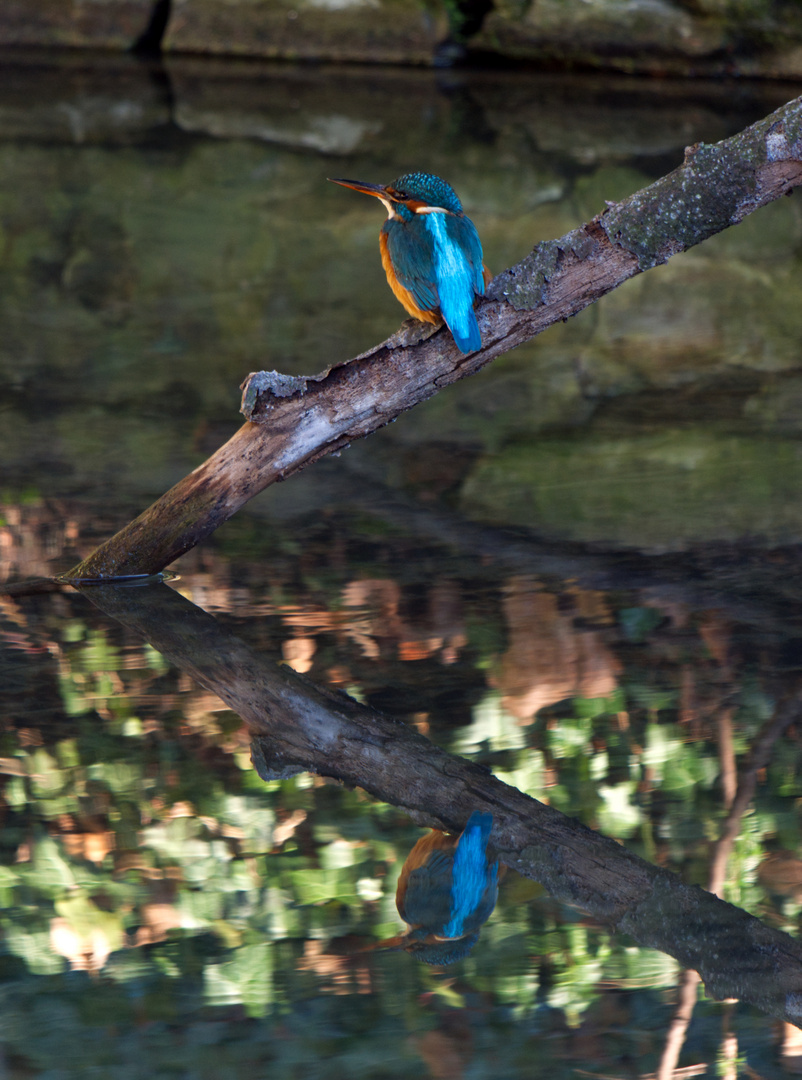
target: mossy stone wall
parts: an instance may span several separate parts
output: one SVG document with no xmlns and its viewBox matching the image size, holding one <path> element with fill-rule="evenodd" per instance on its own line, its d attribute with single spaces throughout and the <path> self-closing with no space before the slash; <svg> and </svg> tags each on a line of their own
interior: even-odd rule
<svg viewBox="0 0 802 1080">
<path fill-rule="evenodd" d="M 439 65 L 466 58 L 490 56 L 554 67 L 613 69 L 630 73 L 802 79 L 802 7 L 794 0 L 494 0 L 356 0 L 97 0 L 67 3 L 62 0 L 6 0 L 0 7 L 0 43 L 7 45 L 131 48 L 149 31 L 149 41 L 169 52 L 310 60 Z"/>
</svg>

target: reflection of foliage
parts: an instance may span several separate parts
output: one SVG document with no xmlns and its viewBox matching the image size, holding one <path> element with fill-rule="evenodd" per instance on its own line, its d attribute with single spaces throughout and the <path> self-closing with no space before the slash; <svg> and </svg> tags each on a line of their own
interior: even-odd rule
<svg viewBox="0 0 802 1080">
<path fill-rule="evenodd" d="M 510 874 L 475 951 L 448 980 L 399 954 L 358 954 L 356 947 L 399 930 L 394 894 L 398 868 L 420 832 L 392 809 L 308 775 L 263 783 L 250 768 L 247 735 L 213 696 L 179 685 L 176 675 L 153 650 L 109 629 L 66 618 L 44 658 L 55 657 L 61 717 L 49 727 L 5 730 L 0 882 L 6 1045 L 34 1068 L 60 1068 L 67 1078 L 107 1067 L 117 1040 L 131 1049 L 130 1076 L 215 1075 L 243 1060 L 289 1076 L 400 1076 L 463 1045 L 444 1017 L 471 1015 L 475 1075 L 514 1075 L 537 1046 L 559 1076 L 566 1075 L 565 1048 L 577 1026 L 594 1040 L 610 1029 L 611 992 L 622 1011 L 610 1054 L 657 1054 L 664 1014 L 655 997 L 646 1011 L 646 995 L 676 979 L 673 961 L 608 936 L 552 903 L 535 884 Z M 451 703 L 424 717 L 437 740 L 487 763 L 499 776 L 703 882 L 709 847 L 721 821 L 717 748 L 704 724 L 694 732 L 677 721 L 681 703 L 670 626 L 663 617 L 608 619 L 607 651 L 619 647 L 627 660 L 616 689 L 605 696 L 575 696 L 546 707 L 529 724 L 506 710 L 503 683 L 475 695 L 468 723 L 456 727 Z M 777 757 L 754 813 L 745 822 L 732 861 L 730 899 L 756 910 L 769 902 L 756 870 L 768 841 L 795 845 L 794 776 L 800 749 L 791 743 Z M 334 638 L 318 598 L 319 646 L 313 663 L 374 689 L 377 669 L 401 679 L 386 641 L 368 663 L 357 636 Z M 465 645 L 475 668 L 494 678 L 505 634 L 497 622 L 468 619 Z M 741 754 L 771 707 L 760 687 L 749 684 L 741 697 L 734 742 Z M 91 1030 L 88 1040 L 32 1039 L 33 1024 Z M 679 664 L 711 665 L 706 644 L 683 640 Z M 777 921 L 792 927 L 800 901 L 791 893 L 772 902 Z M 292 634 L 304 614 L 295 606 L 286 617 Z M 400 606 L 397 626 L 405 634 L 414 623 Z M 148 1031 L 146 1052 L 138 1035 L 139 1024 Z M 184 1031 L 180 1051 L 171 1025 Z"/>
</svg>

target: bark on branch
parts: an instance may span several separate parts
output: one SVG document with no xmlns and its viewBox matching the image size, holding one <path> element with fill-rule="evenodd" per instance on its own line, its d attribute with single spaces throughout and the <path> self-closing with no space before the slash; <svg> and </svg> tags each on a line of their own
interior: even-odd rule
<svg viewBox="0 0 802 1080">
<path fill-rule="evenodd" d="M 705 240 L 802 183 L 802 97 L 720 144 L 689 146 L 683 166 L 557 240 L 541 243 L 522 262 L 496 276 L 477 312 L 484 348 L 465 357 L 445 329 L 421 340 L 420 330 L 406 328 L 370 351 L 312 378 L 292 378 L 270 371 L 250 375 L 244 386 L 242 411 L 249 421 L 214 455 L 64 577 L 72 581 L 159 572 L 214 531 L 252 497 L 272 483 L 378 429 L 449 384 L 477 372 L 496 357 L 529 340 L 554 323 L 570 317 L 632 277 Z"/>
</svg>

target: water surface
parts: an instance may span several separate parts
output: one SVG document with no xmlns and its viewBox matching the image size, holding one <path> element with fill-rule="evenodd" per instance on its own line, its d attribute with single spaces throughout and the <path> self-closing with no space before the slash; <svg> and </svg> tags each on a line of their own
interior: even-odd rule
<svg viewBox="0 0 802 1080">
<path fill-rule="evenodd" d="M 266 493 L 178 565 L 177 588 L 265 656 L 354 695 L 684 878 L 707 887 L 719 832 L 739 781 L 756 785 L 726 869 L 725 897 L 796 936 L 800 906 L 798 724 L 778 735 L 756 771 L 749 751 L 779 706 L 799 693 L 800 390 L 799 213 L 793 197 L 638 280 L 343 454 Z M 722 139 L 795 95 L 794 87 L 587 79 L 170 62 L 166 70 L 119 59 L 16 57 L 0 89 L 2 340 L 0 344 L 0 573 L 6 582 L 64 571 L 236 430 L 239 382 L 258 367 L 308 375 L 371 346 L 397 328 L 403 314 L 384 283 L 378 260 L 379 207 L 325 183 L 327 174 L 385 181 L 417 167 L 450 179 L 483 237 L 488 265 L 498 271 L 680 163 L 685 144 Z M 398 870 L 422 830 L 396 809 L 308 774 L 265 782 L 252 770 L 249 736 L 238 717 L 80 594 L 65 589 L 0 601 L 2 731 L 2 1067 L 8 1077 L 409 1076 L 645 1075 L 657 1069 L 676 999 L 677 963 L 601 928 L 511 872 L 472 956 L 442 973 L 401 954 L 356 951 L 400 929 L 393 899 Z M 791 1068 L 797 1042 L 756 1010 L 699 1000 L 680 1064 L 704 1073 L 739 1054 L 761 1076 Z"/>
</svg>

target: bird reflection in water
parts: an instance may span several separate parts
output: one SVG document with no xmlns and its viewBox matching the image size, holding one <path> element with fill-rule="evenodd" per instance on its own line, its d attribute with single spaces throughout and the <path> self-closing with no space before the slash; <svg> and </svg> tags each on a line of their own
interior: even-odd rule
<svg viewBox="0 0 802 1080">
<path fill-rule="evenodd" d="M 498 893 L 499 867 L 497 858 L 489 856 L 487 848 L 494 817 L 489 813 L 473 812 L 463 832 L 458 837 L 436 829 L 418 841 L 404 863 L 397 887 L 396 903 L 400 916 L 410 926 L 406 933 L 380 942 L 370 948 L 407 951 L 423 962 L 434 965 L 447 965 L 466 957 L 478 939 L 480 928 L 494 910 Z"/>
</svg>

